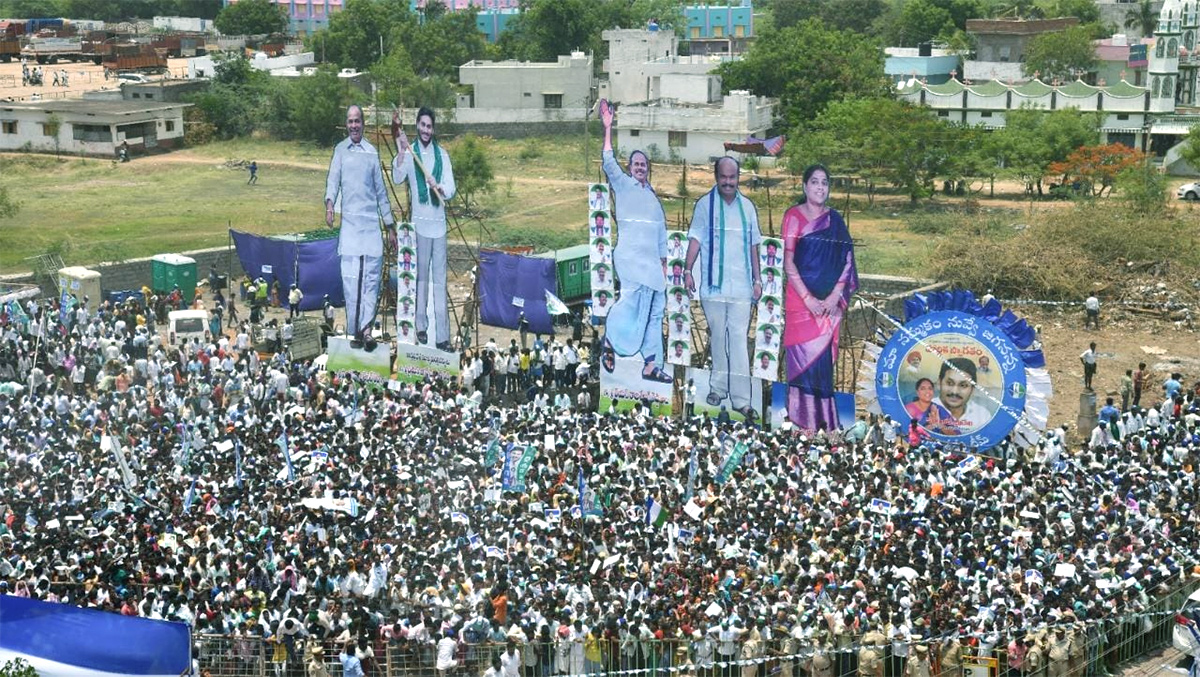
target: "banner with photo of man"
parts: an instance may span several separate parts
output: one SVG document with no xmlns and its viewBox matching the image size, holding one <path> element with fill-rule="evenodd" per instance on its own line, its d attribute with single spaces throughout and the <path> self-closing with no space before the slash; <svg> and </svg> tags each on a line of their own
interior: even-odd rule
<svg viewBox="0 0 1200 677">
<path fill-rule="evenodd" d="M 588 219 L 589 265 L 592 300 L 592 314 L 594 318 L 605 318 L 614 302 L 616 285 L 613 267 L 613 254 L 615 243 L 615 230 L 611 212 L 608 185 L 601 183 L 588 184 Z"/>
<path fill-rule="evenodd" d="M 875 393 L 882 412 L 905 424 L 914 421 L 936 438 L 981 449 L 990 448 L 1004 439 L 1023 416 L 1026 402 L 1026 366 L 1020 350 L 1007 334 L 985 319 L 961 311 L 939 311 L 922 315 L 900 327 L 884 346 L 877 363 L 875 378 Z"/>
<path fill-rule="evenodd" d="M 668 231 L 667 240 L 668 275 L 666 305 L 667 333 L 667 363 L 675 365 L 690 366 L 692 354 L 692 330 L 691 297 L 687 288 L 683 271 L 686 254 L 687 234 L 682 231 Z"/>
<path fill-rule="evenodd" d="M 396 305 L 397 339 L 398 343 L 412 345 L 417 343 L 416 334 L 417 287 L 416 282 L 417 269 L 416 238 L 412 223 L 405 222 L 399 224 L 397 230 L 398 245 L 396 278 L 397 284 Z"/>
</svg>

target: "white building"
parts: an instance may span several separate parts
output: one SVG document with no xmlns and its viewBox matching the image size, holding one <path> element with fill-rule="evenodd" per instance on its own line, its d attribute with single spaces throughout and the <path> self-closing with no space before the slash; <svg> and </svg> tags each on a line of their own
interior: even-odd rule
<svg viewBox="0 0 1200 677">
<path fill-rule="evenodd" d="M 935 110 L 938 116 L 958 124 L 996 128 L 1004 127 L 1007 111 L 1027 107 L 1051 110 L 1069 108 L 1100 113 L 1100 127 L 1104 143 L 1120 143 L 1148 152 L 1157 158 L 1166 172 L 1193 173 L 1179 155 L 1182 144 L 1190 129 L 1200 122 L 1195 106 L 1200 59 L 1194 54 L 1200 34 L 1200 0 L 1165 0 L 1152 45 L 1148 45 L 1146 86 L 1136 86 L 1123 79 L 1115 85 L 1095 87 L 1079 81 L 1057 86 L 1044 83 L 1037 79 L 1017 85 L 992 80 L 970 84 L 954 80 L 938 85 L 915 81 L 901 85 L 897 91 L 900 97 Z"/>
<path fill-rule="evenodd" d="M 660 98 L 675 98 L 702 103 L 711 96 L 697 85 L 707 86 L 706 76 L 722 63 L 729 60 L 729 56 L 678 56 L 678 41 L 673 32 L 650 31 L 642 29 L 616 29 L 603 31 L 602 36 L 609 44 L 610 58 L 603 61 L 602 68 L 608 79 L 600 84 L 599 97 L 620 104 L 652 102 Z M 689 87 L 677 76 L 693 76 Z M 673 79 L 673 84 L 664 86 L 664 79 Z M 689 91 L 681 96 L 680 86 Z"/>
<path fill-rule="evenodd" d="M 664 98 L 647 104 L 628 104 L 618 108 L 616 121 L 617 143 L 623 153 L 637 149 L 666 158 L 672 155 L 691 163 L 707 163 L 725 154 L 724 142 L 744 140 L 748 135 L 764 136 L 774 120 L 775 102 L 764 97 L 755 96 L 746 91 L 736 90 L 721 98 L 719 103 L 692 103 Z M 719 77 L 709 76 L 717 80 L 716 91 L 720 90 Z"/>
<path fill-rule="evenodd" d="M 593 61 L 590 55 L 575 52 L 568 56 L 560 56 L 556 62 L 473 61 L 460 66 L 460 84 L 471 87 L 472 92 L 458 95 L 454 120 L 462 124 L 558 121 L 581 121 L 585 119 L 593 102 Z"/>
<path fill-rule="evenodd" d="M 10 151 L 28 147 L 36 151 L 112 156 L 118 146 L 126 142 L 134 150 L 173 147 L 181 142 L 184 130 L 183 111 L 190 104 L 144 101 L 55 100 L 39 102 L 0 103 L 0 151 Z M 52 133 L 55 119 L 60 123 L 56 136 Z"/>
</svg>

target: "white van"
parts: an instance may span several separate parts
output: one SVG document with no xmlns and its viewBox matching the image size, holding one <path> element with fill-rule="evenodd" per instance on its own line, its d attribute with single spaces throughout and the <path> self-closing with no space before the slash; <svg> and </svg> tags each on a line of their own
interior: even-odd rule
<svg viewBox="0 0 1200 677">
<path fill-rule="evenodd" d="M 197 341 L 203 341 L 208 330 L 209 314 L 208 310 L 178 310 L 169 312 L 168 319 L 168 344 L 174 346 Z"/>
</svg>

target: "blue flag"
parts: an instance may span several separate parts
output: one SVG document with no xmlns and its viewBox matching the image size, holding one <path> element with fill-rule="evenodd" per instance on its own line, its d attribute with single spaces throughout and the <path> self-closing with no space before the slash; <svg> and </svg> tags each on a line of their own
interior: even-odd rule
<svg viewBox="0 0 1200 677">
<path fill-rule="evenodd" d="M 195 492 L 197 480 L 193 478 L 189 489 L 186 493 L 182 509 L 184 513 L 189 513 L 195 499 Z"/>
<path fill-rule="evenodd" d="M 235 478 L 238 489 L 242 488 L 243 482 L 241 459 L 240 452 L 241 444 L 240 439 L 235 441 L 234 445 L 235 465 Z"/>
<path fill-rule="evenodd" d="M 289 482 L 294 481 L 295 477 L 294 471 L 290 457 L 289 447 L 286 430 L 285 428 L 275 442 L 280 449 L 283 456 L 287 474 L 287 479 Z"/>
</svg>

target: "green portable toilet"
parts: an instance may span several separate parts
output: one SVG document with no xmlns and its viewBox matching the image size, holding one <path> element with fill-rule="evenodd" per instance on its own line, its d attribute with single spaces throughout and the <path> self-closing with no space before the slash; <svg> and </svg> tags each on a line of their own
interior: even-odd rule
<svg viewBox="0 0 1200 677">
<path fill-rule="evenodd" d="M 184 302 L 190 304 L 194 298 L 197 281 L 197 266 L 195 260 L 189 257 L 177 254 L 162 254 L 152 257 L 152 290 L 161 293 L 170 293 L 177 284 L 181 291 Z"/>
<path fill-rule="evenodd" d="M 590 251 L 590 245 L 584 244 L 537 254 L 535 258 L 550 258 L 555 260 L 556 270 L 557 296 L 565 302 L 570 303 L 584 299 L 589 297 L 591 292 L 590 286 L 591 282 L 589 261 Z"/>
</svg>

